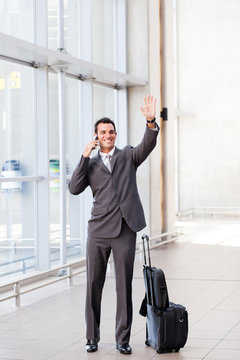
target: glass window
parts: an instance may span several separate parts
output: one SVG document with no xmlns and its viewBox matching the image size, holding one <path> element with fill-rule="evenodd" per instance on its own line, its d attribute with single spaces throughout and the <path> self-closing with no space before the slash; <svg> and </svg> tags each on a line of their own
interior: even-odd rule
<svg viewBox="0 0 240 360">
<path fill-rule="evenodd" d="M 79 33 L 78 28 L 79 24 L 78 15 L 79 14 L 78 10 L 79 0 L 70 0 L 66 1 L 66 0 L 64 2 L 64 46 L 67 52 L 76 57 L 79 55 Z"/>
<path fill-rule="evenodd" d="M 48 47 L 51 49 L 56 50 L 58 47 L 57 38 L 58 40 L 58 0 L 48 0 Z"/>
<path fill-rule="evenodd" d="M 57 74 L 53 73 L 49 73 L 49 153 L 50 159 L 58 159 L 59 161 L 59 124 L 58 97 L 58 79 Z M 50 176 L 53 175 L 50 171 Z"/>
<path fill-rule="evenodd" d="M 55 180 L 55 183 L 54 181 L 50 181 L 49 187 L 50 201 L 49 219 L 50 223 L 49 225 L 50 231 L 50 264 L 53 265 L 59 263 L 60 259 L 60 197 L 59 180 Z"/>
<path fill-rule="evenodd" d="M 78 13 L 79 0 L 65 0 L 64 3 L 64 49 L 73 56 L 78 56 L 79 44 L 79 34 L 78 27 L 79 23 L 78 18 Z M 48 47 L 55 50 L 58 48 L 58 0 L 48 0 Z"/>
<path fill-rule="evenodd" d="M 0 157 L 1 175 L 5 177 L 10 176 L 31 175 L 35 175 L 35 153 L 34 148 L 35 144 L 34 127 L 34 107 L 33 84 L 33 75 L 34 70 L 31 68 L 12 63 L 6 62 L 0 60 L 1 73 L 0 74 L 0 138 L 1 148 Z"/>
<path fill-rule="evenodd" d="M 114 62 L 114 10 L 114 0 L 92 0 L 91 4 L 92 4 L 91 10 L 92 14 L 92 62 L 113 69 L 115 65 Z"/>
<path fill-rule="evenodd" d="M 60 172 L 59 145 L 59 124 L 58 120 L 59 116 L 58 105 L 58 79 L 57 75 L 53 73 L 49 73 L 49 172 L 50 180 L 49 178 L 50 210 L 49 212 L 50 216 L 50 260 L 51 264 L 58 262 L 60 258 L 60 184 L 58 179 Z"/>
<path fill-rule="evenodd" d="M 148 79 L 149 53 L 149 47 L 148 18 L 148 14 L 149 0 L 141 0 L 139 6 L 137 6 L 137 2 L 133 1 L 126 1 L 127 11 L 127 64 L 127 72 L 130 74 L 143 79 Z M 156 33 L 160 30 L 156 29 Z"/>
<path fill-rule="evenodd" d="M 116 120 L 115 117 L 115 92 L 116 90 L 96 84 L 94 84 L 93 87 L 93 121 L 94 123 L 99 119 L 103 117 L 108 117 L 114 121 Z"/>
<path fill-rule="evenodd" d="M 33 42 L 33 0 L 0 0 L 0 32 L 1 32 L 29 41 Z"/>
<path fill-rule="evenodd" d="M 13 277 L 17 275 L 21 275 L 27 272 L 31 272 L 35 270 L 35 233 L 34 229 L 35 223 L 35 219 L 34 215 L 35 211 L 35 188 L 33 182 L 25 182 L 21 183 L 21 190 L 16 188 L 3 189 L 0 193 L 0 256 L 1 260 L 0 265 L 0 281 L 3 276 Z"/>
<path fill-rule="evenodd" d="M 67 174 L 72 174 L 79 161 L 83 150 L 82 141 L 82 129 L 80 115 L 80 108 L 79 104 L 80 94 L 80 81 L 66 77 L 66 108 L 67 130 L 67 168 Z M 71 261 L 74 257 L 82 255 L 81 239 L 80 232 L 80 197 L 71 195 L 67 188 L 67 258 Z"/>
<path fill-rule="evenodd" d="M 35 160 L 35 137 L 34 114 L 34 100 L 33 81 L 34 69 L 16 64 L 0 61 L 1 70 L 0 79 L 0 141 L 1 145 L 0 160 L 0 176 L 4 178 L 30 175 L 34 175 L 36 171 Z M 20 273 L 35 269 L 35 189 L 34 182 L 12 181 L 10 182 L 1 182 L 0 195 L 0 254 L 1 259 L 0 274 L 5 274 L 14 275 L 15 271 Z"/>
<path fill-rule="evenodd" d="M 50 254 L 51 263 L 54 264 L 60 261 L 60 185 L 58 177 L 60 168 L 59 151 L 59 134 L 58 111 L 58 77 L 54 74 L 49 74 L 49 94 L 50 98 L 49 107 L 50 114 L 49 129 L 49 142 L 50 156 L 49 161 L 50 177 L 54 176 L 55 179 L 50 180 L 50 242 L 51 256 Z M 82 150 L 81 143 L 81 125 L 79 115 L 80 111 L 79 102 L 79 88 L 80 84 L 78 80 L 66 77 L 65 80 L 65 93 L 66 115 L 66 175 L 72 173 L 80 158 Z M 80 197 L 73 196 L 69 194 L 68 188 L 66 185 L 67 203 L 67 245 L 67 259 L 70 260 L 82 254 L 82 249 L 80 243 Z"/>
</svg>

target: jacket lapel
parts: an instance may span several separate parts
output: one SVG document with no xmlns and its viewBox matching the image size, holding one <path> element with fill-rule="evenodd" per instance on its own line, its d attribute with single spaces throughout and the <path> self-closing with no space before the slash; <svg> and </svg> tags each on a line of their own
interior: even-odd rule
<svg viewBox="0 0 240 360">
<path fill-rule="evenodd" d="M 99 151 L 98 153 L 93 159 L 93 160 L 97 166 L 98 166 L 103 170 L 109 174 L 111 174 L 107 168 L 104 164 L 102 160 Z M 111 159 L 111 169 L 113 173 L 114 167 L 115 165 L 119 154 L 121 150 L 116 147 L 115 148 L 114 153 Z"/>
<path fill-rule="evenodd" d="M 112 172 L 114 171 L 114 167 L 116 163 L 118 156 L 121 151 L 121 150 L 116 147 L 115 146 L 115 150 L 111 160 L 111 168 Z"/>
<path fill-rule="evenodd" d="M 110 174 L 109 170 L 107 168 L 104 164 L 99 153 L 98 151 L 98 153 L 93 159 L 93 160 L 97 166 L 98 166 L 103 170 L 109 174 Z"/>
</svg>

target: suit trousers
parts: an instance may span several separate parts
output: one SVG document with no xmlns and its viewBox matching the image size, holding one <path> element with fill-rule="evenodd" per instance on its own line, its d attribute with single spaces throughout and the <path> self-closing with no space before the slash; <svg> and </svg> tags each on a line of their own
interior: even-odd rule
<svg viewBox="0 0 240 360">
<path fill-rule="evenodd" d="M 116 343 L 124 344 L 129 343 L 132 321 L 132 282 L 136 243 L 136 233 L 131 230 L 123 218 L 121 231 L 118 237 L 110 239 L 105 239 L 88 236 L 87 247 L 87 283 L 86 306 L 86 339 L 99 342 L 100 338 L 100 328 L 101 306 L 102 292 L 105 280 L 108 260 L 112 250 L 115 271 L 117 303 L 115 335 Z"/>
</svg>

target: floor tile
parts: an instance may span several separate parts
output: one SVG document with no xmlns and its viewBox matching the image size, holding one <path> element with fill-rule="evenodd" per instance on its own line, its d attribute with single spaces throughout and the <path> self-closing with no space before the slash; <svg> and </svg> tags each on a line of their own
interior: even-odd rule
<svg viewBox="0 0 240 360">
<path fill-rule="evenodd" d="M 240 359 L 240 350 L 234 350 L 230 349 L 226 350 L 222 349 L 213 349 L 206 357 L 205 359 L 208 360 L 235 360 Z"/>
<path fill-rule="evenodd" d="M 142 272 L 143 257 L 141 252 L 136 254 L 133 284 L 133 295 L 134 311 L 131 341 L 133 352 L 127 359 L 190 360 L 214 359 L 219 360 L 240 360 L 240 267 L 239 263 L 240 249 L 237 239 L 240 243 L 240 226 L 231 226 L 229 219 L 211 222 L 205 219 L 199 219 L 191 222 L 192 226 L 187 229 L 183 226 L 185 233 L 178 241 L 151 250 L 152 262 L 154 266 L 163 268 L 167 281 L 170 300 L 185 305 L 189 314 L 189 336 L 186 346 L 177 353 L 163 354 L 159 355 L 155 349 L 145 346 L 146 332 L 145 327 L 146 319 L 140 316 L 138 312 L 145 292 Z M 12 301 L 3 303 L 0 312 L 0 360 L 63 360 L 88 359 L 114 360 L 124 359 L 115 348 L 115 321 L 116 295 L 113 263 L 108 266 L 108 271 L 102 299 L 101 332 L 101 339 L 98 352 L 93 354 L 85 353 L 85 273 L 73 278 L 73 286 L 69 287 L 65 281 L 41 290 L 24 295 L 21 300 L 22 305 L 19 309 L 14 307 Z M 221 233 L 221 239 L 214 236 Z"/>
</svg>

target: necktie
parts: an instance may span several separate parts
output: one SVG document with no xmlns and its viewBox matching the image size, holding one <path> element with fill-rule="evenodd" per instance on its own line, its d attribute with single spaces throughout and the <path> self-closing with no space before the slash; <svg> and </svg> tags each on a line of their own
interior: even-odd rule
<svg viewBox="0 0 240 360">
<path fill-rule="evenodd" d="M 108 169 L 111 173 L 111 162 L 110 164 L 111 155 L 107 154 L 105 158 L 105 165 Z"/>
</svg>

